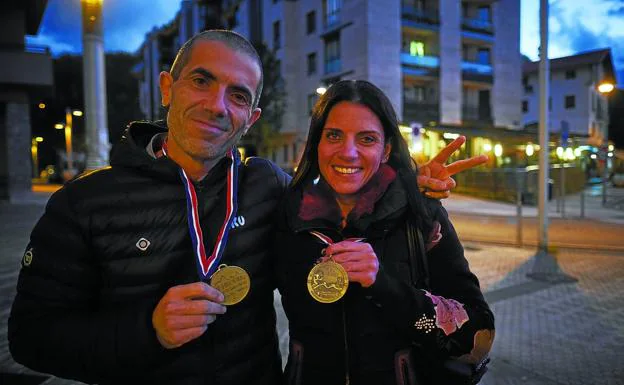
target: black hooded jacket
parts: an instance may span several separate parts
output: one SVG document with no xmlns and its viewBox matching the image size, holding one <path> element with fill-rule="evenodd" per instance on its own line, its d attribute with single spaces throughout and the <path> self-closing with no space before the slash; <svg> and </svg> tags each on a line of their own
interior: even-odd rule
<svg viewBox="0 0 624 385">
<path fill-rule="evenodd" d="M 375 195 L 363 194 L 347 219 L 347 226 L 341 230 L 340 211 L 328 187 L 321 181 L 314 189 L 316 195 L 304 195 L 300 189 L 290 189 L 280 210 L 276 236 L 277 278 L 285 312 L 289 320 L 290 352 L 284 380 L 290 385 L 326 384 L 333 385 L 416 384 L 415 378 L 425 376 L 424 372 L 414 372 L 423 360 L 421 354 L 441 357 L 460 356 L 471 351 L 476 330 L 494 329 L 494 318 L 481 292 L 476 276 L 470 272 L 461 244 L 445 210 L 437 200 L 427 200 L 426 205 L 433 221 L 438 224 L 441 238 L 427 239 L 430 249 L 427 253 L 431 294 L 461 302 L 470 318 L 463 326 L 448 336 L 434 326 L 436 311 L 425 291 L 413 286 L 410 277 L 411 263 L 405 223 L 410 219 L 407 191 L 398 177 L 386 188 L 380 188 L 381 197 L 369 199 L 374 205 L 374 211 L 358 216 L 352 214 L 358 210 L 360 203 Z M 380 266 L 374 284 L 367 288 L 352 282 L 343 298 L 333 303 L 317 303 L 308 292 L 308 274 L 326 246 L 309 231 L 318 231 L 338 242 L 348 238 L 365 238 L 376 253 Z M 314 218 L 301 219 L 302 201 Z M 419 352 L 414 349 L 416 343 L 425 349 Z M 454 382 L 432 382 L 440 385 Z"/>
<path fill-rule="evenodd" d="M 228 307 L 226 314 L 218 316 L 202 336 L 176 349 L 166 350 L 158 343 L 151 321 L 152 312 L 160 299 L 171 286 L 196 282 L 198 277 L 187 221 L 185 194 L 176 163 L 165 157 L 155 159 L 146 153 L 145 148 L 151 138 L 166 129 L 151 123 L 133 123 L 113 152 L 110 167 L 83 176 L 68 184 L 52 196 L 43 215 L 33 230 L 27 252 L 30 257 L 23 260 L 15 298 L 9 321 L 10 350 L 15 360 L 35 370 L 85 382 L 103 384 L 275 384 L 281 382 L 281 369 L 273 303 L 272 261 L 269 256 L 274 211 L 290 179 L 282 170 L 266 160 L 252 158 L 239 167 L 238 212 L 221 263 L 240 266 L 251 275 L 251 290 L 243 302 Z M 195 183 L 206 250 L 210 253 L 225 214 L 225 176 L 229 160 L 223 159 L 202 182 Z"/>
</svg>

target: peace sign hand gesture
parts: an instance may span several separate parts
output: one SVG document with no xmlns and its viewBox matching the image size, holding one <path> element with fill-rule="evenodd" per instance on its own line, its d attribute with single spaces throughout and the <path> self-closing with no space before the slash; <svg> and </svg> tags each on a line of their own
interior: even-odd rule
<svg viewBox="0 0 624 385">
<path fill-rule="evenodd" d="M 418 183 L 420 190 L 427 196 L 431 198 L 440 199 L 448 198 L 451 190 L 457 185 L 451 176 L 460 172 L 487 162 L 488 156 L 482 155 L 461 160 L 445 165 L 448 158 L 464 144 L 466 140 L 466 136 L 459 136 L 444 148 L 433 158 L 426 163 L 418 167 L 419 170 Z"/>
</svg>

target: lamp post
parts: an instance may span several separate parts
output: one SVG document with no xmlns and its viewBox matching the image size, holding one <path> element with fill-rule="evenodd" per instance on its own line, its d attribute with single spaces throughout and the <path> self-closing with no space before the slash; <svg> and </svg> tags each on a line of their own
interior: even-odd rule
<svg viewBox="0 0 624 385">
<path fill-rule="evenodd" d="M 72 134 L 73 122 L 72 114 L 70 109 L 66 107 L 65 116 L 65 121 L 64 132 L 66 148 L 67 162 L 67 173 L 69 174 L 75 174 L 73 162 Z M 68 177 L 69 179 L 74 176 L 72 175 Z"/>
<path fill-rule="evenodd" d="M 44 138 L 37 136 L 39 137 L 33 137 L 31 140 L 31 151 L 33 170 L 33 178 L 37 178 L 39 177 L 38 156 L 38 144 L 42 142 L 43 142 Z"/>
<path fill-rule="evenodd" d="M 605 207 L 607 199 L 607 191 L 608 169 L 608 131 L 602 139 L 599 155 L 599 159 L 603 160 L 604 164 L 602 178 L 602 205 Z M 597 87 L 597 91 L 601 94 L 607 99 L 612 91 L 614 91 L 617 85 L 609 81 L 602 81 Z M 607 104 L 607 117 L 608 115 L 608 102 Z"/>
<path fill-rule="evenodd" d="M 108 152 L 109 148 L 107 116 L 105 70 L 102 21 L 102 0 L 82 0 L 82 25 L 83 47 L 83 74 L 86 122 L 86 145 L 87 149 L 86 168 L 90 170 L 108 165 Z"/>
</svg>

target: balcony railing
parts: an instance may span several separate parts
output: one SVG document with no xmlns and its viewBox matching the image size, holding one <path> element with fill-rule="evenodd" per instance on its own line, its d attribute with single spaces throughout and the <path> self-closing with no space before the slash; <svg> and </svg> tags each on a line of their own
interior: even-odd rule
<svg viewBox="0 0 624 385">
<path fill-rule="evenodd" d="M 419 122 L 425 124 L 432 121 L 439 121 L 440 114 L 439 109 L 439 103 L 435 102 L 426 102 L 404 101 L 403 106 L 403 114 L 405 122 Z"/>
<path fill-rule="evenodd" d="M 401 63 L 410 65 L 415 66 L 431 68 L 439 68 L 439 61 L 440 63 L 439 57 L 433 56 L 414 56 L 406 52 L 401 52 Z"/>
<path fill-rule="evenodd" d="M 480 123 L 485 125 L 490 124 L 493 120 L 491 114 L 491 110 L 489 106 L 478 106 L 462 105 L 462 120 L 466 122 L 474 123 Z"/>
<path fill-rule="evenodd" d="M 491 65 L 489 64 L 485 64 L 467 61 L 462 61 L 461 65 L 462 71 L 476 73 L 484 75 L 492 75 L 493 70 Z"/>
<path fill-rule="evenodd" d="M 339 59 L 334 59 L 325 62 L 325 74 L 329 74 L 336 73 L 341 71 L 341 60 Z"/>
<path fill-rule="evenodd" d="M 414 7 L 408 6 L 402 6 L 402 17 L 406 19 L 420 23 L 433 24 L 440 24 L 439 14 L 438 10 L 420 10 Z"/>
<path fill-rule="evenodd" d="M 485 32 L 483 33 L 493 34 L 494 30 L 491 21 L 479 19 L 469 18 L 462 18 L 462 27 L 465 29 L 478 32 Z"/>
</svg>

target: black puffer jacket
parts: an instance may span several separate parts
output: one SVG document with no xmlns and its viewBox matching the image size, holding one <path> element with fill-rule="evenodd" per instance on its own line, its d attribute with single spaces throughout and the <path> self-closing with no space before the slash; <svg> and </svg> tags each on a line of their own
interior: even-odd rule
<svg viewBox="0 0 624 385">
<path fill-rule="evenodd" d="M 253 159 L 240 167 L 238 216 L 221 262 L 242 267 L 250 274 L 252 287 L 248 296 L 241 303 L 228 307 L 227 313 L 218 317 L 201 337 L 176 349 L 166 350 L 159 345 L 150 319 L 156 304 L 170 287 L 197 281 L 198 277 L 187 224 L 185 195 L 176 164 L 167 158 L 154 159 L 146 153 L 145 147 L 152 135 L 165 130 L 153 124 L 134 123 L 114 151 L 110 167 L 80 178 L 54 194 L 33 232 L 27 250 L 32 257 L 24 259 L 9 323 L 10 350 L 15 360 L 33 369 L 63 377 L 102 384 L 275 384 L 281 382 L 281 369 L 273 303 L 272 261 L 267 254 L 272 238 L 274 211 L 290 178 L 267 160 Z M 196 184 L 201 221 L 207 252 L 211 253 L 216 234 L 224 219 L 225 210 L 224 197 L 227 160 L 223 160 L 202 182 Z M 136 243 L 142 238 L 151 242 L 145 251 L 140 250 Z"/>
<path fill-rule="evenodd" d="M 427 325 L 418 321 L 424 317 L 432 322 L 435 312 L 433 304 L 424 291 L 411 285 L 409 252 L 405 226 L 408 216 L 407 196 L 400 180 L 396 179 L 376 203 L 373 212 L 348 220 L 346 229 L 340 230 L 340 211 L 328 192 L 323 195 L 323 182 L 319 183 L 318 196 L 307 195 L 306 204 L 317 206 L 319 212 L 314 219 L 302 220 L 298 213 L 302 200 L 302 191 L 293 190 L 287 193 L 285 204 L 280 206 L 276 246 L 278 286 L 289 322 L 291 345 L 285 376 L 288 385 L 315 384 L 335 385 L 348 383 L 352 385 L 375 384 L 415 384 L 415 377 L 422 375 L 415 369 L 422 358 L 412 348 L 414 343 L 425 345 L 426 355 L 459 356 L 471 351 L 475 332 L 481 329 L 493 329 L 494 318 L 482 296 L 477 278 L 470 272 L 462 247 L 444 209 L 439 202 L 431 200 L 427 202 L 433 220 L 440 224 L 442 239 L 427 253 L 431 294 L 457 300 L 463 304 L 470 318 L 459 330 L 446 337 L 439 328 L 427 333 Z M 307 291 L 307 276 L 325 245 L 310 234 L 309 230 L 316 230 L 330 237 L 335 243 L 350 237 L 363 237 L 373 248 L 381 265 L 375 282 L 370 288 L 364 288 L 356 283 L 351 283 L 345 296 L 337 302 L 324 304 L 315 301 Z"/>
</svg>

